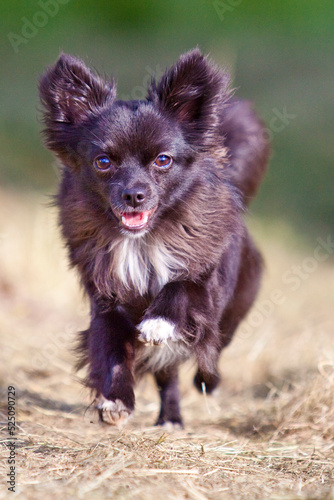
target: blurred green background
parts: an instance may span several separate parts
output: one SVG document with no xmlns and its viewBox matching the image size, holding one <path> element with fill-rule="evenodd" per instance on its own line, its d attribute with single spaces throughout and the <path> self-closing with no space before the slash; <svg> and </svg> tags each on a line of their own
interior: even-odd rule
<svg viewBox="0 0 334 500">
<path fill-rule="evenodd" d="M 137 1 L 69 0 L 2 0 L 0 20 L 1 66 L 0 96 L 1 110 L 0 143 L 0 181 L 2 186 L 28 190 L 53 191 L 57 183 L 57 173 L 52 155 L 43 149 L 40 137 L 41 128 L 36 82 L 46 65 L 53 63 L 61 50 L 80 57 L 103 74 L 114 75 L 118 82 L 119 94 L 122 98 L 144 98 L 147 83 L 153 74 L 160 75 L 182 52 L 198 46 L 218 63 L 229 67 L 238 95 L 253 100 L 261 116 L 266 120 L 273 143 L 273 154 L 270 170 L 259 196 L 251 208 L 252 212 L 271 221 L 282 218 L 301 234 L 317 236 L 329 234 L 334 226 L 334 143 L 333 139 L 334 125 L 333 97 L 334 83 L 334 2 L 330 0 L 269 0 L 265 1 L 239 0 L 141 0 Z"/>
</svg>

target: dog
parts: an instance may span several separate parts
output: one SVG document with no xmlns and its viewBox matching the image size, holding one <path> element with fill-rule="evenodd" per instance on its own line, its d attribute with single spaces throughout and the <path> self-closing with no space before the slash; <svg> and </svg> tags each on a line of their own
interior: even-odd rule
<svg viewBox="0 0 334 500">
<path fill-rule="evenodd" d="M 255 195 L 266 170 L 270 149 L 263 124 L 249 102 L 234 98 L 227 72 L 219 68 L 199 51 L 195 49 L 182 55 L 158 81 L 152 80 L 145 100 L 117 101 L 115 81 L 101 78 L 77 58 L 64 54 L 41 77 L 39 87 L 43 110 L 45 145 L 60 159 L 62 178 L 56 200 L 62 233 L 68 249 L 70 263 L 79 271 L 83 287 L 90 300 L 91 318 L 89 329 L 79 334 L 78 347 L 79 356 L 78 369 L 87 366 L 86 385 L 93 391 L 95 407 L 102 422 L 122 426 L 135 409 L 134 387 L 135 379 L 148 372 L 154 374 L 162 403 L 156 425 L 183 426 L 179 405 L 178 366 L 187 359 L 194 358 L 199 366 L 193 382 L 199 391 L 213 392 L 220 380 L 217 364 L 222 349 L 228 345 L 238 325 L 250 308 L 258 292 L 263 264 L 261 255 L 247 232 L 243 218 L 247 205 Z"/>
</svg>

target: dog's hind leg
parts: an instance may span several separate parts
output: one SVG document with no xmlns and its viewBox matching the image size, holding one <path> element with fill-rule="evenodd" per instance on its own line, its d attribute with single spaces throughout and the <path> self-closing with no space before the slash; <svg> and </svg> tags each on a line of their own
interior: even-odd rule
<svg viewBox="0 0 334 500">
<path fill-rule="evenodd" d="M 220 381 L 220 377 L 217 366 L 221 350 L 229 344 L 241 320 L 245 317 L 252 305 L 256 297 L 259 288 L 263 265 L 262 256 L 247 233 L 245 236 L 241 257 L 239 275 L 234 293 L 223 313 L 219 322 L 219 330 L 220 332 L 219 345 L 208 342 L 202 345 L 198 358 L 198 362 L 199 368 L 194 379 L 194 383 L 197 389 L 201 392 L 205 391 L 210 394 L 216 387 Z"/>
<path fill-rule="evenodd" d="M 220 321 L 221 341 L 221 349 L 227 346 L 231 340 L 234 333 L 242 320 L 247 314 L 255 300 L 259 289 L 263 266 L 263 258 L 250 237 L 246 234 L 241 260 L 241 264 L 236 288 L 232 299 L 223 314 Z"/>
<path fill-rule="evenodd" d="M 183 427 L 179 405 L 180 395 L 179 396 L 178 375 L 177 367 L 169 367 L 154 374 L 155 379 L 158 386 L 161 404 L 159 416 L 155 425 L 178 427 Z"/>
</svg>

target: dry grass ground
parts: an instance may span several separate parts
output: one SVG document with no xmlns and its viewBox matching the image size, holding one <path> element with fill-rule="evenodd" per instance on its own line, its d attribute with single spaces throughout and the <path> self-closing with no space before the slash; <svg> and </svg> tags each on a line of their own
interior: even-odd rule
<svg viewBox="0 0 334 500">
<path fill-rule="evenodd" d="M 268 263 L 261 295 L 253 313 L 220 359 L 223 383 L 214 396 L 207 397 L 197 394 L 191 383 L 195 367 L 186 364 L 182 371 L 182 408 L 186 429 L 170 433 L 152 426 L 158 411 L 158 395 L 151 379 L 144 379 L 137 388 L 137 406 L 135 416 L 124 430 L 102 426 L 87 408 L 90 399 L 71 370 L 75 360 L 69 349 L 76 331 L 88 325 L 88 309 L 81 297 L 74 274 L 68 271 L 64 253 L 57 237 L 55 214 L 38 198 L 0 192 L 0 328 L 2 341 L 0 377 L 1 395 L 1 470 L 0 498 L 45 499 L 195 499 L 275 499 L 280 500 L 315 499 L 334 500 L 334 279 L 333 258 L 324 249 L 314 253 L 319 243 L 307 248 L 299 245 L 292 233 L 276 224 L 255 226 L 254 231 Z M 7 490 L 6 475 L 9 471 L 8 457 L 10 453 L 7 425 L 7 387 L 11 385 L 16 387 L 16 494 Z"/>
</svg>

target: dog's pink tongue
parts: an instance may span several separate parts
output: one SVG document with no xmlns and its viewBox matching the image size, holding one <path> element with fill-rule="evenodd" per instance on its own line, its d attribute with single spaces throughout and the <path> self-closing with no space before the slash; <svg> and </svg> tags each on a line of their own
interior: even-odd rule
<svg viewBox="0 0 334 500">
<path fill-rule="evenodd" d="M 149 216 L 150 212 L 148 211 L 143 211 L 145 212 L 140 212 L 124 213 L 122 216 L 122 221 L 123 225 L 130 227 L 139 227 L 145 225 L 148 221 Z"/>
</svg>

